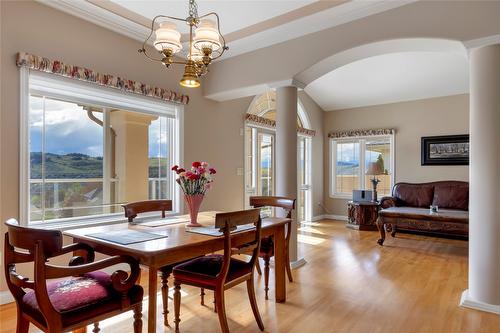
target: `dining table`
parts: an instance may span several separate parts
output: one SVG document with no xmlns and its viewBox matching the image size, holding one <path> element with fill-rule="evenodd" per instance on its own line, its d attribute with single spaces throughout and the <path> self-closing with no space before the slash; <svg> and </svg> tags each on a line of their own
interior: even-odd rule
<svg viewBox="0 0 500 333">
<path fill-rule="evenodd" d="M 191 227 L 187 227 L 186 223 L 189 219 L 189 215 L 151 219 L 135 223 L 119 223 L 67 230 L 63 233 L 78 243 L 85 243 L 93 247 L 95 251 L 108 255 L 128 255 L 138 260 L 141 265 L 148 267 L 148 311 L 147 315 L 148 333 L 156 333 L 157 313 L 158 271 L 161 267 L 173 264 L 222 250 L 224 246 L 224 237 L 216 234 L 212 235 L 198 233 Z M 285 227 L 291 225 L 292 220 L 288 218 L 274 217 L 263 217 L 262 222 L 261 236 L 274 236 L 275 280 L 275 302 L 286 302 L 285 253 L 286 246 L 285 235 Z M 127 234 L 128 231 L 132 234 L 136 232 L 154 234 L 159 238 L 126 244 L 95 237 L 97 235 L 111 235 L 115 233 Z M 232 246 L 236 247 L 250 241 L 252 237 L 252 232 L 247 231 L 236 231 L 232 236 Z M 198 222 L 205 227 L 215 227 L 215 216 L 217 212 L 199 212 Z"/>
</svg>

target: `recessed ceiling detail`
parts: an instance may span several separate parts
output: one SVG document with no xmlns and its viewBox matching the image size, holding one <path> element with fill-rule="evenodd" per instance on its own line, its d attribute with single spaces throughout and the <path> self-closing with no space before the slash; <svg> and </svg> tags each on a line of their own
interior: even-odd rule
<svg viewBox="0 0 500 333">
<path fill-rule="evenodd" d="M 326 111 L 344 109 L 437 97 L 468 93 L 468 60 L 465 54 L 446 52 L 399 52 L 370 57 L 353 62 L 337 68 L 315 80 L 306 87 L 305 91 Z"/>
</svg>

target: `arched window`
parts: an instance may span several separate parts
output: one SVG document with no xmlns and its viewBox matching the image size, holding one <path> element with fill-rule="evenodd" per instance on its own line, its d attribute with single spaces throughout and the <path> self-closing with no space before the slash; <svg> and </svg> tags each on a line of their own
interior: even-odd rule
<svg viewBox="0 0 500 333">
<path fill-rule="evenodd" d="M 275 137 L 276 115 L 276 91 L 269 91 L 254 98 L 247 111 L 245 129 L 245 205 L 248 205 L 248 198 L 253 195 L 275 195 Z M 300 221 L 311 219 L 311 207 L 310 164 L 311 138 L 314 134 L 308 116 L 298 99 L 297 119 L 298 135 L 298 170 L 299 176 L 298 201 L 297 205 L 298 211 L 298 217 Z"/>
</svg>

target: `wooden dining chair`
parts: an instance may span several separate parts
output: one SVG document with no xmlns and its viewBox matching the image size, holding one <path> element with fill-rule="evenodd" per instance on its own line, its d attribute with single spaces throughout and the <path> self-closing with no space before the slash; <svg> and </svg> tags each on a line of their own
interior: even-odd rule
<svg viewBox="0 0 500 333">
<path fill-rule="evenodd" d="M 103 320 L 130 310 L 134 311 L 134 333 L 142 332 L 142 310 L 143 288 L 136 284 L 140 271 L 138 262 L 130 256 L 115 256 L 94 262 L 94 250 L 88 245 L 79 243 L 63 246 L 63 239 L 61 231 L 37 229 L 19 226 L 17 220 L 11 219 L 5 222 L 8 230 L 5 234 L 4 251 L 5 274 L 8 287 L 16 301 L 17 311 L 17 333 L 28 333 L 30 322 L 45 332 L 53 333 L 65 332 L 94 324 L 93 333 L 99 332 L 99 321 Z M 73 252 L 83 253 L 73 257 L 67 266 L 51 264 L 51 258 Z M 16 272 L 16 264 L 33 263 L 34 279 L 22 276 Z M 119 264 L 129 264 L 130 274 L 118 269 L 111 276 L 101 270 Z"/>
<path fill-rule="evenodd" d="M 145 201 L 133 202 L 122 205 L 125 211 L 125 217 L 132 223 L 138 214 L 152 212 L 162 212 L 162 218 L 165 218 L 165 213 L 172 210 L 172 200 L 149 200 Z M 168 293 L 169 289 L 168 284 L 168 279 L 174 266 L 179 263 L 165 266 L 160 269 L 161 277 L 161 286 L 163 309 L 164 325 L 169 327 L 168 318 Z"/>
<path fill-rule="evenodd" d="M 287 218 L 292 218 L 292 212 L 295 207 L 296 200 L 291 198 L 274 196 L 253 196 L 249 198 L 250 207 L 251 206 L 255 208 L 270 207 L 281 208 L 285 210 Z M 263 258 L 264 262 L 265 297 L 266 301 L 268 299 L 269 281 L 269 266 L 270 260 L 274 255 L 274 241 L 272 236 L 262 238 L 261 242 L 261 246 L 259 254 L 259 258 Z M 286 270 L 289 281 L 293 282 L 289 252 L 289 247 L 291 232 L 291 222 L 287 227 L 285 238 L 285 247 Z M 256 265 L 258 273 L 261 274 L 260 266 L 257 261 Z"/>
<path fill-rule="evenodd" d="M 215 226 L 223 230 L 224 244 L 224 253 L 208 255 L 191 260 L 174 267 L 173 272 L 175 290 L 174 295 L 175 323 L 175 331 L 179 333 L 181 294 L 181 285 L 185 284 L 214 291 L 217 313 L 222 333 L 229 332 L 225 309 L 224 291 L 246 281 L 248 295 L 252 310 L 260 330 L 264 331 L 264 326 L 260 316 L 255 296 L 253 272 L 260 248 L 261 221 L 259 208 L 249 210 L 215 214 Z M 230 231 L 239 225 L 253 224 L 255 228 L 248 237 L 249 242 L 241 245 L 237 248 L 233 248 L 232 243 L 233 235 Z M 242 248 L 252 252 L 251 259 L 247 262 L 233 258 L 233 254 L 238 254 Z"/>
</svg>

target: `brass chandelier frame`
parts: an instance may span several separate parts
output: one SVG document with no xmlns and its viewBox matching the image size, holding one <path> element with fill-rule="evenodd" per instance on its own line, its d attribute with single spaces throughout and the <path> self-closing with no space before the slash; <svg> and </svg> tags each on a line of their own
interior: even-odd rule
<svg viewBox="0 0 500 333">
<path fill-rule="evenodd" d="M 217 13 L 211 12 L 201 16 L 198 16 L 196 0 L 189 0 L 189 15 L 186 19 L 165 15 L 158 15 L 153 18 L 151 25 L 151 30 L 148 36 L 142 45 L 138 52 L 143 54 L 149 59 L 153 61 L 160 62 L 168 69 L 172 64 L 185 65 L 185 74 L 198 78 L 207 73 L 209 64 L 213 61 L 221 57 L 229 48 L 226 44 L 225 39 L 220 30 L 220 19 Z M 187 60 L 176 60 L 172 50 L 166 49 L 159 51 L 161 58 L 155 57 L 148 53 L 146 46 L 155 32 L 155 28 L 159 19 L 167 19 L 184 22 L 189 26 L 189 50 L 185 56 Z M 217 25 L 217 30 L 222 41 L 221 47 L 215 51 L 208 47 L 204 47 L 199 51 L 202 55 L 193 60 L 193 48 L 196 48 L 193 44 L 193 29 L 197 28 L 201 20 L 211 16 L 215 16 Z"/>
</svg>

